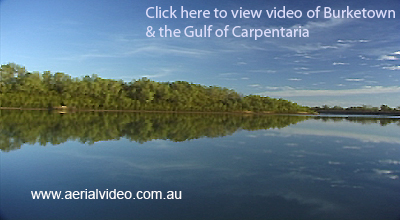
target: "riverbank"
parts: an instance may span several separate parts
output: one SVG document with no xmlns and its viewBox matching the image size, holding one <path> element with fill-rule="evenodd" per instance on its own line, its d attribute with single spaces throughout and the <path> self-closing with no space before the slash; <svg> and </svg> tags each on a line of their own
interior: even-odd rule
<svg viewBox="0 0 400 220">
<path fill-rule="evenodd" d="M 0 110 L 9 110 L 32 111 L 54 111 L 60 113 L 64 113 L 87 112 L 123 112 L 146 113 L 182 113 L 205 114 L 232 114 L 255 115 L 289 115 L 287 114 L 294 115 L 315 115 L 319 113 L 301 112 L 291 112 L 293 113 L 277 112 L 265 111 L 261 112 L 245 111 L 220 112 L 204 111 L 169 111 L 147 110 L 127 110 L 93 109 L 79 109 L 62 107 L 50 108 L 33 108 L 11 107 L 0 107 Z"/>
<path fill-rule="evenodd" d="M 170 111 L 148 110 L 129 110 L 107 109 L 80 109 L 63 107 L 47 108 L 34 108 L 12 107 L 0 107 L 0 110 L 4 110 L 39 111 L 54 111 L 60 113 L 90 112 L 123 112 L 146 113 L 182 113 L 205 114 L 232 114 L 255 115 L 316 115 L 326 114 L 333 115 L 372 115 L 395 116 L 400 116 L 400 111 L 364 111 L 338 110 L 318 110 L 315 112 L 293 112 L 287 113 L 283 112 L 261 111 L 263 112 L 245 111 L 218 112 L 206 111 Z"/>
<path fill-rule="evenodd" d="M 400 116 L 400 111 L 361 111 L 343 110 L 316 110 L 319 114 L 323 114 L 340 115 L 376 115 L 393 116 Z"/>
</svg>

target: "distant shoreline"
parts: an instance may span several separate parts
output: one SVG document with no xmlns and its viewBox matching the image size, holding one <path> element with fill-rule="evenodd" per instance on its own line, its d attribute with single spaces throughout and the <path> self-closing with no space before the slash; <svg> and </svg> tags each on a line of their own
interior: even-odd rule
<svg viewBox="0 0 400 220">
<path fill-rule="evenodd" d="M 316 111 L 320 114 L 340 115 L 379 115 L 396 116 L 400 116 L 400 112 L 390 111 L 374 111 L 376 112 L 370 111 L 361 111 L 343 110 L 318 110 Z"/>
</svg>

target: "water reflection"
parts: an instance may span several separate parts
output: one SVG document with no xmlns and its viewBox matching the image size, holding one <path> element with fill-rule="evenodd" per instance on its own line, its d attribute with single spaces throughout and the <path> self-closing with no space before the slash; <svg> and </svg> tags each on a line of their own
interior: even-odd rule
<svg viewBox="0 0 400 220">
<path fill-rule="evenodd" d="M 30 119 L 26 116 L 2 114 L 2 134 L 12 134 L 10 140 L 33 141 L 19 150 L 1 153 L 1 206 L 3 217 L 8 218 L 36 219 L 40 218 L 55 219 L 224 219 L 397 219 L 400 215 L 398 208 L 400 204 L 400 153 L 398 121 L 387 121 L 367 119 L 363 121 L 339 118 L 324 120 L 318 117 L 274 116 L 181 115 L 93 113 L 86 113 L 71 115 L 58 115 L 36 113 Z M 29 190 L 86 190 L 114 189 L 135 191 L 140 190 L 181 190 L 183 199 L 173 201 L 141 200 L 76 200 L 72 201 L 58 200 L 31 200 Z M 58 139 L 57 146 L 39 147 L 43 143 L 48 144 Z M 35 134 L 24 140 L 30 129 Z M 78 131 L 68 130 L 67 126 L 74 126 Z M 94 133 L 87 129 L 97 129 Z"/>
<path fill-rule="evenodd" d="M 157 139 L 168 140 L 177 142 L 207 137 L 220 137 L 230 135 L 240 130 L 255 130 L 277 128 L 283 128 L 307 119 L 338 122 L 347 121 L 365 124 L 378 123 L 383 126 L 394 123 L 400 126 L 399 118 L 367 118 L 317 117 L 279 115 L 246 115 L 224 114 L 176 114 L 144 113 L 122 113 L 100 112 L 82 112 L 71 114 L 61 114 L 43 111 L 11 111 L 1 110 L 0 115 L 0 150 L 5 152 L 19 148 L 24 144 L 32 144 L 39 143 L 44 146 L 48 144 L 57 145 L 72 140 L 76 140 L 82 143 L 92 144 L 99 141 L 118 140 L 122 138 L 141 143 Z M 319 133 L 318 130 L 309 132 Z"/>
</svg>

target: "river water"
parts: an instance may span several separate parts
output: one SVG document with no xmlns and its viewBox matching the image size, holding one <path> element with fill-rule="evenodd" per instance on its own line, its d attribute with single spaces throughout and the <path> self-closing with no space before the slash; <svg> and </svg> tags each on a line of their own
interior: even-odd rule
<svg viewBox="0 0 400 220">
<path fill-rule="evenodd" d="M 1 173 L 1 217 L 5 219 L 353 219 L 400 219 L 400 123 L 398 118 L 345 117 L 268 116 L 254 116 L 199 114 L 78 113 L 72 114 L 62 114 L 42 112 L 22 112 L 2 111 L 0 115 Z M 60 198 L 32 199 L 34 191 L 52 191 L 61 192 Z M 148 199 L 153 190 L 159 198 Z M 98 197 L 107 194 L 108 199 Z M 120 197 L 115 196 L 120 191 Z"/>
</svg>

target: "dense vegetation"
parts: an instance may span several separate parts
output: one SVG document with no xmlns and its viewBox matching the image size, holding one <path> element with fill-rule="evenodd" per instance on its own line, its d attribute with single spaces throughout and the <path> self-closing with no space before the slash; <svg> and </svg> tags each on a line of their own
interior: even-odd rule
<svg viewBox="0 0 400 220">
<path fill-rule="evenodd" d="M 169 140 L 177 142 L 206 137 L 219 137 L 230 135 L 239 130 L 252 130 L 276 128 L 282 128 L 299 122 L 307 119 L 306 116 L 272 115 L 217 114 L 153 113 L 103 112 L 80 112 L 69 114 L 59 114 L 53 111 L 30 111 L 0 110 L 0 150 L 6 152 L 14 149 L 18 149 L 24 144 L 33 144 L 38 143 L 44 146 L 48 144 L 56 145 L 73 140 L 83 143 L 91 144 L 99 141 L 116 140 L 121 138 L 125 138 L 131 141 L 142 143 L 156 139 Z"/>
<path fill-rule="evenodd" d="M 182 81 L 170 82 L 155 82 L 146 78 L 125 82 L 121 80 L 103 79 L 95 75 L 78 78 L 73 78 L 66 74 L 59 72 L 53 74 L 49 71 L 39 72 L 28 72 L 25 68 L 13 63 L 0 66 L 0 107 L 37 108 L 50 108 L 64 106 L 75 109 L 153 110 L 164 111 L 241 112 L 245 111 L 260 112 L 288 113 L 305 112 L 311 112 L 310 109 L 282 99 L 276 99 L 255 95 L 243 96 L 230 89 L 213 86 L 205 86 Z"/>
</svg>

